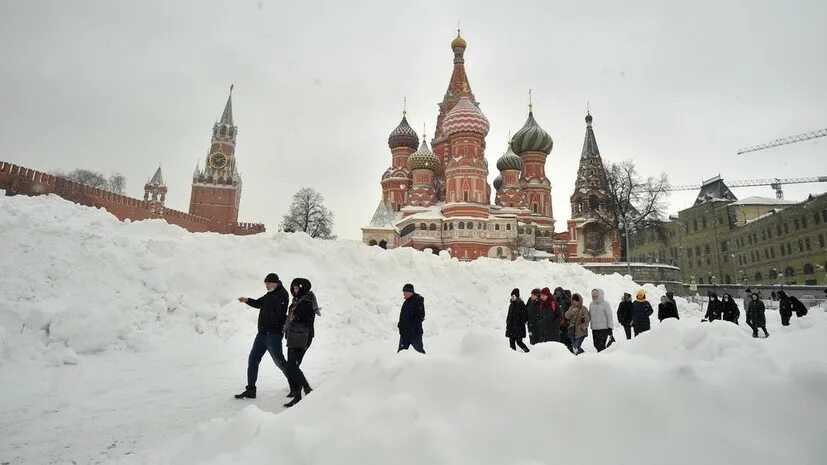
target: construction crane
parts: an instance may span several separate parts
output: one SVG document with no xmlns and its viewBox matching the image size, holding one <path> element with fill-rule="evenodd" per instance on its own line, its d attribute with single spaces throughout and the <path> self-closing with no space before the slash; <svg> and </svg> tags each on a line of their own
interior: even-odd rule
<svg viewBox="0 0 827 465">
<path fill-rule="evenodd" d="M 817 176 L 813 177 L 791 178 L 753 179 L 755 180 L 743 180 L 726 183 L 726 187 L 740 187 L 769 186 L 775 190 L 777 199 L 783 199 L 782 185 L 789 184 L 814 183 L 823 182 L 827 182 L 827 176 Z M 718 176 L 699 184 L 670 186 L 665 188 L 666 191 L 676 191 L 697 190 L 712 182 L 722 179 Z"/>
<path fill-rule="evenodd" d="M 774 140 L 770 142 L 742 148 L 738 150 L 737 154 L 740 155 L 746 153 L 758 151 L 780 146 L 814 139 L 827 136 L 827 128 L 813 131 Z"/>
</svg>

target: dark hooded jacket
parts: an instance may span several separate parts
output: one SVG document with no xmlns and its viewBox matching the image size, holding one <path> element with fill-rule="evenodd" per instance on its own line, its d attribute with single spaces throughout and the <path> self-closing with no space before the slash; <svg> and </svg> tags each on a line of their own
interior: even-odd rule
<svg viewBox="0 0 827 465">
<path fill-rule="evenodd" d="M 791 296 L 790 299 L 792 303 L 792 307 L 795 312 L 797 317 L 801 317 L 805 316 L 808 312 L 808 310 L 804 304 L 800 300 L 795 297 Z"/>
<path fill-rule="evenodd" d="M 724 294 L 722 302 L 722 319 L 726 321 L 737 323 L 740 315 L 740 311 L 735 301 L 729 293 Z"/>
<path fill-rule="evenodd" d="M 632 302 L 633 308 L 633 314 L 632 325 L 638 332 L 645 331 L 650 329 L 650 321 L 649 317 L 654 313 L 654 311 L 650 303 L 646 299 L 642 300 L 636 300 Z"/>
<path fill-rule="evenodd" d="M 747 312 L 747 323 L 753 326 L 762 327 L 766 327 L 765 304 L 758 297 L 758 293 L 752 293 L 756 298 L 750 302 Z"/>
<path fill-rule="evenodd" d="M 310 290 L 312 286 L 309 280 L 302 278 L 296 278 L 291 282 L 290 289 L 293 299 L 287 313 L 287 320 L 285 326 L 285 332 L 288 343 L 288 348 L 298 348 L 307 349 L 312 341 L 314 333 L 314 328 L 315 312 L 312 294 Z M 303 332 L 308 331 L 308 337 L 305 344 L 299 347 L 291 346 L 291 341 L 290 332 Z M 292 290 L 297 286 L 299 287 L 298 292 Z"/>
<path fill-rule="evenodd" d="M 541 323 L 540 304 L 539 298 L 534 300 L 530 298 L 526 304 L 526 312 L 529 340 L 531 344 L 536 344 L 544 341 L 545 336 L 543 327 Z M 535 291 L 539 295 L 539 289 L 535 289 L 532 293 Z"/>
<path fill-rule="evenodd" d="M 409 298 L 404 300 L 401 308 L 398 326 L 400 334 L 402 337 L 421 335 L 423 334 L 423 322 L 425 318 L 424 299 L 421 295 L 415 293 Z"/>
<path fill-rule="evenodd" d="M 560 331 L 561 319 L 563 314 L 559 305 L 556 299 L 554 299 L 549 288 L 543 288 L 540 295 L 546 295 L 547 299 L 544 301 L 540 298 L 540 312 L 541 324 L 543 328 L 543 342 L 560 342 Z"/>
<path fill-rule="evenodd" d="M 287 291 L 280 282 L 278 287 L 272 291 L 269 291 L 264 295 L 258 299 L 248 298 L 246 303 L 251 307 L 259 308 L 258 323 L 258 333 L 281 334 L 285 323 L 289 301 L 289 297 Z"/>
<path fill-rule="evenodd" d="M 779 302 L 779 313 L 782 318 L 788 319 L 792 316 L 793 312 L 793 305 L 791 300 L 784 290 L 778 292 Z"/>
<path fill-rule="evenodd" d="M 634 309 L 633 304 L 631 300 L 631 295 L 627 294 L 624 294 L 624 299 L 620 302 L 618 306 L 617 313 L 618 322 L 623 326 L 631 326 L 633 318 Z M 628 296 L 628 300 L 625 298 Z"/>
<path fill-rule="evenodd" d="M 527 310 L 526 304 L 520 299 L 519 289 L 514 289 L 511 295 L 516 296 L 516 300 L 510 302 L 506 320 L 506 330 L 505 335 L 510 338 L 521 339 L 525 338 L 526 334 Z"/>
<path fill-rule="evenodd" d="M 709 321 L 717 320 L 721 319 L 723 311 L 723 305 L 714 292 L 709 294 L 710 299 L 708 303 L 707 311 L 705 315 L 705 319 Z"/>
<path fill-rule="evenodd" d="M 659 303 L 658 308 L 658 318 L 661 323 L 664 319 L 671 318 L 679 319 L 678 311 L 675 303 L 667 298 L 667 301 L 664 303 Z"/>
</svg>

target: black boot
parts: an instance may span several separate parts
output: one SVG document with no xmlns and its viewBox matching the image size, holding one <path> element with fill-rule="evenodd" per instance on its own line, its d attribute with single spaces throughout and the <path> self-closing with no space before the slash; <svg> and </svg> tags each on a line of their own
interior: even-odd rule
<svg viewBox="0 0 827 465">
<path fill-rule="evenodd" d="M 256 397 L 256 387 L 254 386 L 246 386 L 245 391 L 241 393 L 234 396 L 237 399 L 241 399 L 246 398 L 255 399 Z"/>
<path fill-rule="evenodd" d="M 301 390 L 298 390 L 293 393 L 295 394 L 290 402 L 284 405 L 285 408 L 289 408 L 295 405 L 299 402 L 301 401 L 302 397 Z"/>
<path fill-rule="evenodd" d="M 294 391 L 290 391 L 286 396 L 288 398 L 294 398 L 296 395 Z"/>
<path fill-rule="evenodd" d="M 310 384 L 305 384 L 304 388 L 303 388 L 305 396 L 306 395 L 307 395 L 314 390 L 308 385 Z"/>
</svg>

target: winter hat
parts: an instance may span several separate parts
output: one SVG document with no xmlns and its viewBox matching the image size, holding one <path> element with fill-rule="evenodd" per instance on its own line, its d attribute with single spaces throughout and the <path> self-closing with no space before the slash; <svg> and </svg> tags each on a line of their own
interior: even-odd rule
<svg viewBox="0 0 827 465">
<path fill-rule="evenodd" d="M 520 297 L 520 290 L 517 288 L 516 288 L 512 290 L 511 294 L 519 299 Z"/>
<path fill-rule="evenodd" d="M 667 293 L 666 291 L 666 296 L 670 301 L 674 300 L 674 293 L 672 291 L 668 291 Z"/>
<path fill-rule="evenodd" d="M 264 282 L 267 283 L 274 283 L 281 284 L 281 282 L 277 274 L 275 273 L 270 273 L 265 277 Z"/>
<path fill-rule="evenodd" d="M 544 287 L 541 291 L 542 296 L 543 295 L 550 296 L 551 294 L 551 292 L 549 288 L 548 287 Z"/>
<path fill-rule="evenodd" d="M 633 296 L 630 295 L 632 294 L 626 293 L 623 294 L 624 299 L 626 298 L 630 298 L 629 299 Z"/>
<path fill-rule="evenodd" d="M 403 287 L 403 292 L 416 292 L 414 291 L 414 287 L 412 284 L 408 283 L 406 283 Z"/>
<path fill-rule="evenodd" d="M 639 289 L 636 294 L 636 299 L 639 300 L 645 300 L 646 296 L 646 294 L 644 290 L 643 289 Z"/>
<path fill-rule="evenodd" d="M 778 294 L 779 298 L 787 299 L 787 296 L 786 292 L 782 290 L 783 291 L 779 291 Z"/>
<path fill-rule="evenodd" d="M 539 296 L 541 294 L 541 290 L 538 288 L 534 288 L 531 292 L 532 296 L 533 295 Z"/>
</svg>

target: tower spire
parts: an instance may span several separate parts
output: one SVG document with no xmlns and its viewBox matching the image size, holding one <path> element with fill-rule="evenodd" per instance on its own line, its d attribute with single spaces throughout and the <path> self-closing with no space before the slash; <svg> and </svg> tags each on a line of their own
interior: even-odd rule
<svg viewBox="0 0 827 465">
<path fill-rule="evenodd" d="M 529 108 L 529 112 L 531 115 L 533 111 L 532 96 L 532 89 L 529 89 L 528 93 L 529 97 L 529 105 L 528 103 Z"/>
<path fill-rule="evenodd" d="M 232 92 L 235 84 L 231 84 L 228 98 L 223 112 L 221 118 L 220 123 L 224 124 L 233 125 L 232 104 Z"/>
<path fill-rule="evenodd" d="M 403 97 L 403 117 L 406 117 L 406 97 Z"/>
</svg>

